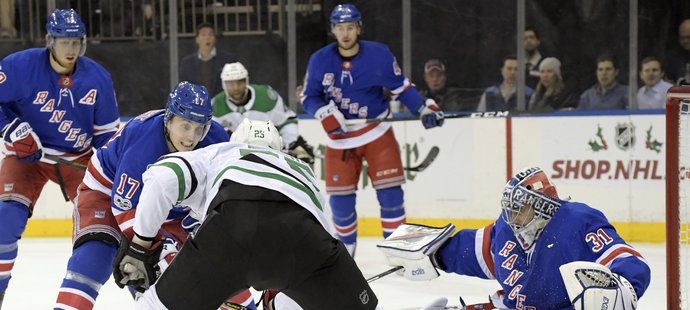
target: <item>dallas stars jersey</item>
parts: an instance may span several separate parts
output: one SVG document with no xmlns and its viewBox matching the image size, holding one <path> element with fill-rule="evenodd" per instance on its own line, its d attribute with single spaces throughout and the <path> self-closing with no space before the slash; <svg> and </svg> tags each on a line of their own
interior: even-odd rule
<svg viewBox="0 0 690 310">
<path fill-rule="evenodd" d="M 325 201 L 316 184 L 313 171 L 307 164 L 281 152 L 262 147 L 253 146 L 241 143 L 229 142 L 214 145 L 190 152 L 177 153 L 164 157 L 149 168 L 143 175 L 144 186 L 140 199 L 140 204 L 134 229 L 137 234 L 145 237 L 154 236 L 173 206 L 189 207 L 191 216 L 202 221 L 223 180 L 228 179 L 242 184 L 261 187 L 282 193 L 309 211 L 329 233 L 334 234 L 334 229 L 328 217 L 324 212 Z"/>
<path fill-rule="evenodd" d="M 510 309 L 572 309 L 559 269 L 561 265 L 576 261 L 596 262 L 608 267 L 611 271 L 625 277 L 634 287 L 638 298 L 642 296 L 650 283 L 650 269 L 647 263 L 638 252 L 623 240 L 601 212 L 581 203 L 562 201 L 562 204 L 545 228 L 529 254 L 523 251 L 508 224 L 500 218 L 493 224 L 478 230 L 461 230 L 440 248 L 437 255 L 444 270 L 460 274 L 498 280 L 505 293 L 503 304 Z"/>
<path fill-rule="evenodd" d="M 142 176 L 148 165 L 152 164 L 162 156 L 170 153 L 164 131 L 164 116 L 165 110 L 150 111 L 132 119 L 116 133 L 107 145 L 97 150 L 89 164 L 88 169 L 83 181 L 89 188 L 99 191 L 111 197 L 111 207 L 122 232 L 132 227 L 136 209 L 140 203 L 141 188 L 143 184 Z M 216 122 L 212 122 L 208 134 L 198 143 L 197 148 L 201 148 L 216 143 L 228 141 L 229 139 L 225 131 Z M 177 209 L 169 215 L 170 219 L 183 217 L 187 210 Z"/>
<path fill-rule="evenodd" d="M 399 100 L 409 108 L 415 115 L 419 114 L 424 105 L 424 100 L 419 94 L 414 86 L 403 74 L 390 50 L 383 44 L 375 42 L 359 40 L 359 53 L 351 58 L 345 59 L 339 54 L 337 44 L 332 43 L 314 53 L 309 60 L 301 102 L 305 111 L 313 115 L 320 108 L 333 100 L 346 119 L 367 118 L 384 118 L 390 115 L 389 104 L 385 92 L 389 90 L 393 98 Z M 338 149 L 346 149 L 355 148 L 370 142 L 381 136 L 391 127 L 391 123 L 383 122 L 365 125 L 349 126 L 346 134 L 334 133 L 328 135 L 327 146 Z"/>
<path fill-rule="evenodd" d="M 244 119 L 267 121 L 271 120 L 278 129 L 286 147 L 296 140 L 299 135 L 296 114 L 285 105 L 280 95 L 268 85 L 261 85 L 251 84 L 247 86 L 250 98 L 246 105 L 240 106 L 236 105 L 228 99 L 225 92 L 218 93 L 213 99 L 213 119 L 222 125 L 228 132 L 234 132 Z"/>
<path fill-rule="evenodd" d="M 17 117 L 30 124 L 34 131 L 38 136 L 46 154 L 57 155 L 69 160 L 79 157 L 90 151 L 92 146 L 98 148 L 105 144 L 118 128 L 119 116 L 112 81 L 109 74 L 99 65 L 87 57 L 78 57 L 74 71 L 69 78 L 62 77 L 53 70 L 49 62 L 50 52 L 45 48 L 34 48 L 9 55 L 0 62 L 0 129 Z"/>
</svg>

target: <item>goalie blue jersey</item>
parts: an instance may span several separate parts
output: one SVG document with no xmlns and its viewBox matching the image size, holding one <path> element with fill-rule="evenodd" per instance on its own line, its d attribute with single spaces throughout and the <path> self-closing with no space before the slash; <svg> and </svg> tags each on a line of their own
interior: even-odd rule
<svg viewBox="0 0 690 310">
<path fill-rule="evenodd" d="M 634 286 L 638 298 L 642 296 L 650 283 L 650 268 L 642 256 L 623 240 L 601 212 L 581 203 L 562 201 L 562 205 L 544 229 L 543 233 L 536 242 L 531 253 L 527 254 L 522 250 L 511 229 L 501 218 L 484 228 L 476 230 L 465 229 L 460 231 L 441 247 L 436 255 L 445 271 L 488 279 L 496 279 L 500 284 L 504 292 L 502 299 L 505 307 L 512 309 L 572 309 L 559 269 L 561 265 L 576 261 L 585 261 L 599 263 L 607 267 L 613 272 L 623 276 Z"/>
<path fill-rule="evenodd" d="M 98 149 L 90 162 L 83 182 L 90 188 L 99 191 L 111 196 L 111 207 L 122 232 L 133 227 L 135 212 L 143 185 L 142 175 L 150 164 L 154 163 L 162 156 L 170 153 L 164 131 L 164 118 L 165 110 L 150 111 L 132 119 L 119 130 L 104 147 Z M 226 131 L 217 123 L 213 121 L 207 135 L 199 143 L 196 148 L 201 148 L 212 144 L 230 141 Z M 189 210 L 180 210 L 176 208 L 168 215 L 168 219 L 181 218 L 187 214 Z"/>
<path fill-rule="evenodd" d="M 50 54 L 48 48 L 34 48 L 9 55 L 0 62 L 0 129 L 17 117 L 29 123 L 39 138 L 46 154 L 58 155 L 68 159 L 73 159 L 90 151 L 92 146 L 98 148 L 105 144 L 117 129 L 120 121 L 111 77 L 99 64 L 86 57 L 78 57 L 73 73 L 67 78 L 56 73 L 52 68 L 49 61 Z"/>
</svg>

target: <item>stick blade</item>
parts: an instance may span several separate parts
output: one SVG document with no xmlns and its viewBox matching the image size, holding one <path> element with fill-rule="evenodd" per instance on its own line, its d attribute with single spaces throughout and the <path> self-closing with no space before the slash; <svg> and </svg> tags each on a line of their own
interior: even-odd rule
<svg viewBox="0 0 690 310">
<path fill-rule="evenodd" d="M 424 170 L 430 166 L 434 161 L 439 154 L 440 150 L 437 146 L 433 146 L 430 150 L 425 159 L 418 165 L 414 167 L 410 167 L 406 168 L 407 171 L 420 172 Z"/>
</svg>

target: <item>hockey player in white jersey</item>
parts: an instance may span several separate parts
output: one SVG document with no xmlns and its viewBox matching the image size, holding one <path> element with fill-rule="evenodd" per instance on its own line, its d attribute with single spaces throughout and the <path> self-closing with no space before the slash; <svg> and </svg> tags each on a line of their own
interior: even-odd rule
<svg viewBox="0 0 690 310">
<path fill-rule="evenodd" d="M 314 164 L 314 155 L 313 148 L 299 135 L 297 114 L 286 106 L 281 96 L 270 85 L 254 84 L 249 84 L 249 72 L 241 62 L 225 64 L 220 76 L 224 90 L 213 97 L 213 120 L 221 124 L 230 135 L 238 128 L 244 119 L 268 121 L 272 121 L 278 129 L 284 145 L 288 150 L 290 154 L 310 164 Z"/>
<path fill-rule="evenodd" d="M 258 290 L 271 289 L 279 290 L 307 309 L 376 309 L 378 300 L 342 243 L 333 237 L 334 229 L 328 218 L 323 212 L 325 205 L 323 197 L 315 182 L 313 171 L 303 162 L 279 151 L 283 142 L 272 123 L 246 120 L 234 133 L 230 142 L 164 157 L 149 168 L 143 177 L 144 185 L 134 225 L 135 236 L 131 243 L 122 245 L 115 261 L 115 268 L 125 279 L 147 281 L 156 276 L 153 255 L 147 249 L 146 237 L 154 236 L 173 205 L 187 205 L 190 209 L 190 215 L 200 219 L 202 223 L 157 282 L 137 302 L 136 309 L 216 309 L 226 298 L 251 286 Z"/>
</svg>

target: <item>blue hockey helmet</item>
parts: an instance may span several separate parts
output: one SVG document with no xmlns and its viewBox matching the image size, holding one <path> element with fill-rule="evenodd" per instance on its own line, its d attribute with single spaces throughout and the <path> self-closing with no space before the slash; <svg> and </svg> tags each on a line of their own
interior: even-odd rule
<svg viewBox="0 0 690 310">
<path fill-rule="evenodd" d="M 86 29 L 84 24 L 75 10 L 71 9 L 55 9 L 48 18 L 46 29 L 48 35 L 53 38 L 59 38 L 63 37 L 72 38 L 83 38 L 86 34 Z"/>
<path fill-rule="evenodd" d="M 361 15 L 358 9 L 352 4 L 338 4 L 333 10 L 330 16 L 330 22 L 332 26 L 336 24 L 341 23 L 355 22 L 361 25 Z"/>
<path fill-rule="evenodd" d="M 202 124 L 209 125 L 211 121 L 213 112 L 212 103 L 209 98 L 206 88 L 202 86 L 183 81 L 178 84 L 169 95 L 166 107 L 165 121 L 168 121 L 175 115 L 194 122 Z"/>
</svg>

